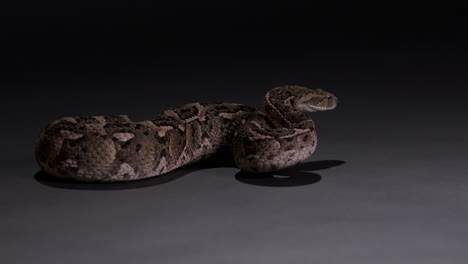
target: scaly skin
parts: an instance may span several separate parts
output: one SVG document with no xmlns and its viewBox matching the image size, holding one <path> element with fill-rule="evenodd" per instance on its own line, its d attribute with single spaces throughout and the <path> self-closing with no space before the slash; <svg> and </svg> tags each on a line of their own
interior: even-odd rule
<svg viewBox="0 0 468 264">
<path fill-rule="evenodd" d="M 152 120 L 138 122 L 134 122 L 124 115 L 111 116 L 67 117 L 53 121 L 41 132 L 36 145 L 36 158 L 41 168 L 47 173 L 60 177 L 73 178 L 80 181 L 100 181 L 105 182 L 137 180 L 166 173 L 177 168 L 203 159 L 216 153 L 221 149 L 228 147 L 232 150 L 237 165 L 242 169 L 250 172 L 259 173 L 274 171 L 294 165 L 309 157 L 315 151 L 317 140 L 314 124 L 303 112 L 320 111 L 333 109 L 337 103 L 336 96 L 319 89 L 312 90 L 299 86 L 280 86 L 269 91 L 265 97 L 265 113 L 245 105 L 228 103 L 194 103 L 165 111 Z"/>
</svg>

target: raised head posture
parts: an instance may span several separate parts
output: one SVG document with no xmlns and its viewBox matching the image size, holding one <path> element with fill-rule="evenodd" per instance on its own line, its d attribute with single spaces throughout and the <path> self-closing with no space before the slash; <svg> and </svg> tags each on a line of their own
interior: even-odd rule
<svg viewBox="0 0 468 264">
<path fill-rule="evenodd" d="M 52 121 L 40 134 L 36 146 L 35 153 L 39 165 L 46 173 L 60 177 L 72 178 L 81 181 L 96 181 L 107 182 L 135 180 L 160 175 L 190 163 L 196 162 L 215 154 L 222 149 L 228 149 L 232 151 L 236 164 L 240 169 L 254 173 L 271 172 L 292 166 L 311 156 L 317 146 L 317 138 L 313 121 L 304 113 L 335 109 L 338 99 L 333 95 L 320 89 L 309 89 L 299 86 L 286 85 L 274 88 L 266 94 L 264 102 L 264 111 L 259 111 L 252 107 L 240 104 L 228 103 L 193 103 L 165 111 L 150 121 L 133 122 L 127 115 L 105 116 L 67 117 Z"/>
</svg>

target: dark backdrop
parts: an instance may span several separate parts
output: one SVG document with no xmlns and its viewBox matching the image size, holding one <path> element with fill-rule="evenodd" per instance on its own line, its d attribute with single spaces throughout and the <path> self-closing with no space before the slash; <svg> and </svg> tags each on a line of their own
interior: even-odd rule
<svg viewBox="0 0 468 264">
<path fill-rule="evenodd" d="M 103 5 L 94 3 L 51 5 L 23 3 L 3 9 L 1 77 L 2 94 L 0 107 L 2 120 L 1 145 L 2 208 L 0 257 L 8 263 L 90 262 L 137 263 L 254 263 L 318 262 L 324 263 L 466 263 L 468 236 L 466 205 L 468 184 L 466 177 L 467 121 L 467 36 L 465 11 L 458 9 L 329 9 L 323 8 L 243 9 L 160 8 L 144 4 Z M 39 174 L 33 155 L 34 138 L 49 121 L 64 116 L 112 114 L 127 114 L 136 120 L 147 119 L 168 108 L 195 101 L 220 101 L 245 103 L 260 107 L 266 91 L 282 83 L 327 89 L 340 99 L 339 107 L 333 111 L 311 115 L 316 122 L 319 138 L 317 153 L 303 164 L 270 178 L 250 179 L 233 167 L 219 164 L 187 168 L 154 180 L 125 185 L 90 185 L 57 182 Z"/>
</svg>

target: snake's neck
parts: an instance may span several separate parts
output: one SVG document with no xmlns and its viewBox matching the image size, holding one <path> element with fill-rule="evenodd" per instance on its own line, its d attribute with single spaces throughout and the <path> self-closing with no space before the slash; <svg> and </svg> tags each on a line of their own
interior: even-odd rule
<svg viewBox="0 0 468 264">
<path fill-rule="evenodd" d="M 309 129 L 314 130 L 314 124 L 312 120 L 307 115 L 296 108 L 293 103 L 294 97 L 292 96 L 285 99 L 281 99 L 270 96 L 270 93 L 266 93 L 264 104 L 264 109 L 270 121 L 278 127 L 294 128 Z"/>
</svg>

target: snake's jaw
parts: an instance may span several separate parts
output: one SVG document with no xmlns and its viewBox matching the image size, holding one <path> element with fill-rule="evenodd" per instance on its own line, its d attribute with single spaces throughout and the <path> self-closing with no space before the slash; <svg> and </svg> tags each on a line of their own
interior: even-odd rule
<svg viewBox="0 0 468 264">
<path fill-rule="evenodd" d="M 314 112 L 332 110 L 337 106 L 338 101 L 337 97 L 332 94 L 320 89 L 316 89 L 312 91 L 299 99 L 296 106 L 299 111 L 306 112 Z"/>
</svg>

